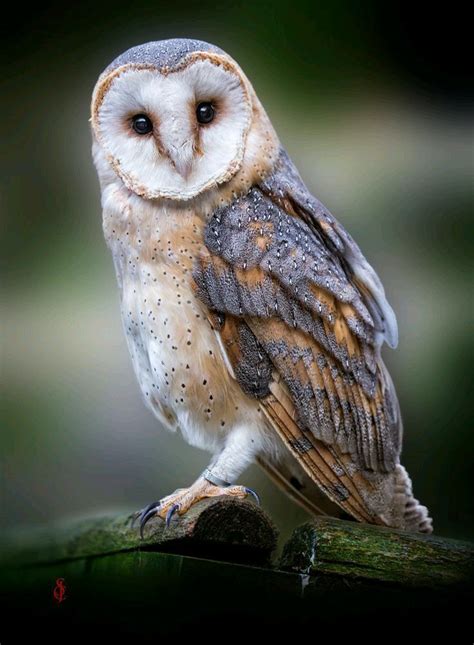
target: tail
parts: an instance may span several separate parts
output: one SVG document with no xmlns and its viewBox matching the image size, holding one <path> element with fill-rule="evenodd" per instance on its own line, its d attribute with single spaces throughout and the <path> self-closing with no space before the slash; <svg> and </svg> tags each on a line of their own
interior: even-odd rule
<svg viewBox="0 0 474 645">
<path fill-rule="evenodd" d="M 413 495 L 411 479 L 403 466 L 399 464 L 395 470 L 392 521 L 395 521 L 394 526 L 405 530 L 430 534 L 433 530 L 433 524 L 427 508 L 419 503 L 419 502 Z"/>
<path fill-rule="evenodd" d="M 361 487 L 359 491 L 367 505 L 373 511 L 374 523 L 397 529 L 428 534 L 433 533 L 432 520 L 426 507 L 422 505 L 413 496 L 411 479 L 403 466 L 398 464 L 391 473 L 364 473 L 367 487 Z M 296 461 L 288 463 L 282 462 L 276 466 L 263 457 L 259 457 L 257 461 L 262 468 L 278 487 L 282 490 L 295 502 L 312 515 L 327 515 L 351 520 L 340 507 L 329 500 L 314 482 L 299 466 Z"/>
</svg>

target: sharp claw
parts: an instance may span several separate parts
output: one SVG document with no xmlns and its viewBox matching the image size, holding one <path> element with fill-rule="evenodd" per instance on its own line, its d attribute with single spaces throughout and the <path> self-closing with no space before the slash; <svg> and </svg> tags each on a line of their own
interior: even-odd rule
<svg viewBox="0 0 474 645">
<path fill-rule="evenodd" d="M 166 527 L 169 527 L 171 520 L 174 514 L 179 508 L 179 504 L 174 504 L 168 511 L 166 517 Z"/>
<path fill-rule="evenodd" d="M 245 492 L 248 494 L 252 495 L 258 505 L 260 505 L 260 499 L 257 493 L 253 490 L 247 487 L 245 487 Z"/>
<path fill-rule="evenodd" d="M 144 537 L 144 529 L 146 524 L 157 512 L 160 506 L 160 502 L 154 502 L 146 507 L 140 514 L 140 535 L 143 540 Z"/>
<path fill-rule="evenodd" d="M 158 507 L 160 504 L 160 502 L 153 502 L 143 509 L 134 513 L 133 516 L 131 524 L 131 528 L 133 529 L 137 520 L 140 518 L 140 519 L 152 508 Z"/>
</svg>

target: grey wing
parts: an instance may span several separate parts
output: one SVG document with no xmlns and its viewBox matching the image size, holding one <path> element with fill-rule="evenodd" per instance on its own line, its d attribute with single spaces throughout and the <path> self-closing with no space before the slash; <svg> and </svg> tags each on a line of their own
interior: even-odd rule
<svg viewBox="0 0 474 645">
<path fill-rule="evenodd" d="M 381 339 L 396 336 L 396 324 L 380 283 L 355 243 L 317 201 L 311 197 L 283 154 L 278 168 L 272 177 L 229 206 L 220 208 L 209 221 L 205 236 L 206 246 L 194 274 L 199 296 L 211 310 L 234 318 L 245 326 L 245 333 L 239 332 L 235 345 L 240 349 L 233 368 L 246 392 L 252 393 L 249 383 L 254 383 L 256 396 L 262 397 L 270 392 L 273 371 L 284 384 L 296 411 L 298 427 L 328 445 L 350 454 L 359 468 L 375 471 L 392 471 L 399 462 L 401 424 L 397 399 L 392 383 L 380 357 Z M 256 354 L 262 357 L 260 369 L 256 369 Z M 364 289 L 359 285 L 360 276 L 364 277 Z"/>
<path fill-rule="evenodd" d="M 350 235 L 324 205 L 309 192 L 294 165 L 286 152 L 282 150 L 276 170 L 262 185 L 262 190 L 273 200 L 292 210 L 305 222 L 315 235 L 323 238 L 327 246 L 339 259 L 349 279 L 359 291 L 361 297 L 371 314 L 375 333 L 374 341 L 379 345 L 384 341 L 394 349 L 398 343 L 398 330 L 396 318 L 392 308 L 387 300 L 383 286 L 378 276 Z"/>
<path fill-rule="evenodd" d="M 416 531 L 431 532 L 432 524 L 427 511 L 413 496 L 410 479 L 399 461 L 402 428 L 396 393 L 380 355 L 380 347 L 383 341 L 395 346 L 397 337 L 396 321 L 379 280 L 353 240 L 319 202 L 309 194 L 284 151 L 273 175 L 245 196 L 216 211 L 206 227 L 205 244 L 194 271 L 197 294 L 208 307 L 234 374 L 245 392 L 261 400 L 261 407 L 268 420 L 308 476 L 333 502 L 357 519 Z"/>
</svg>

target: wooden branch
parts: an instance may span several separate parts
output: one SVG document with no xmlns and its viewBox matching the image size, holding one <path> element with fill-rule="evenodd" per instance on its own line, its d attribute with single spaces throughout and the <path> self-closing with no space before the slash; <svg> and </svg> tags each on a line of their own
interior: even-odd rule
<svg viewBox="0 0 474 645">
<path fill-rule="evenodd" d="M 16 531 L 9 549 L 2 540 L 2 561 L 9 567 L 43 565 L 139 551 L 169 553 L 237 563 L 268 565 L 276 545 L 277 531 L 268 516 L 253 502 L 222 497 L 202 501 L 184 515 L 175 517 L 167 529 L 163 520 L 154 517 L 148 524 L 142 541 L 137 528 L 131 529 L 132 515 L 91 519 L 21 534 Z M 474 545 L 433 536 L 426 536 L 329 518 L 316 518 L 297 528 L 285 546 L 279 563 L 271 568 L 276 574 L 280 571 L 302 574 L 308 582 L 316 581 L 319 586 L 354 583 L 388 588 L 458 590 L 472 588 L 474 575 Z"/>
<path fill-rule="evenodd" d="M 141 642 L 157 642 L 159 636 L 183 636 L 208 640 L 210 635 L 228 634 L 247 640 L 249 634 L 265 639 L 335 633 L 352 638 L 355 633 L 375 634 L 386 640 L 396 628 L 425 643 L 431 631 L 437 636 L 455 628 L 457 638 L 469 642 L 472 632 L 471 608 L 474 602 L 472 583 L 474 546 L 450 540 L 407 533 L 322 517 L 297 528 L 286 546 L 279 565 L 268 561 L 276 541 L 276 530 L 264 512 L 252 502 L 220 498 L 201 502 L 182 517 L 174 518 L 168 530 L 160 519 L 150 521 L 143 542 L 137 529 L 130 529 L 130 515 L 85 520 L 46 531 L 29 532 L 22 542 L 17 531 L 8 550 L 3 535 L 0 551 L 4 557 L 0 573 L 0 596 L 2 600 L 2 637 L 11 635 L 10 642 L 29 642 L 32 623 L 37 640 L 52 634 L 72 634 L 80 642 L 128 642 L 139 637 Z M 62 603 L 53 594 L 63 584 L 66 596 Z"/>
<path fill-rule="evenodd" d="M 158 551 L 191 555 L 240 562 L 267 562 L 276 545 L 277 532 L 272 522 L 262 509 L 251 501 L 220 497 L 203 500 L 195 505 L 185 515 L 173 517 L 169 528 L 161 518 L 153 518 L 147 523 L 143 541 L 140 536 L 138 527 L 131 528 L 132 515 L 91 519 L 21 534 L 16 533 L 8 546 L 2 548 L 4 563 L 8 565 L 49 563 L 134 550 Z"/>
<path fill-rule="evenodd" d="M 432 589 L 472 589 L 474 577 L 474 545 L 435 536 L 427 536 L 328 518 L 316 518 L 312 521 L 297 528 L 285 546 L 280 562 L 280 567 L 285 570 L 307 574 L 311 576 L 331 576 L 333 580 L 355 581 L 413 588 L 428 587 Z"/>
</svg>

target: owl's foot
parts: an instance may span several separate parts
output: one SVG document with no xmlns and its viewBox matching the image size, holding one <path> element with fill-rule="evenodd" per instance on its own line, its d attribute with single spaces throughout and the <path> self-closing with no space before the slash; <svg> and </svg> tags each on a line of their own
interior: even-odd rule
<svg viewBox="0 0 474 645">
<path fill-rule="evenodd" d="M 134 515 L 132 523 L 132 527 L 138 519 L 140 526 L 140 534 L 142 538 L 146 523 L 154 516 L 158 516 L 165 520 L 168 527 L 174 514 L 182 515 L 188 511 L 191 506 L 205 498 L 221 496 L 228 496 L 243 499 L 250 493 L 259 504 L 259 497 L 252 489 L 239 485 L 219 486 L 212 483 L 201 477 L 193 484 L 189 488 L 179 489 L 157 502 L 152 503 Z"/>
</svg>

